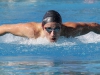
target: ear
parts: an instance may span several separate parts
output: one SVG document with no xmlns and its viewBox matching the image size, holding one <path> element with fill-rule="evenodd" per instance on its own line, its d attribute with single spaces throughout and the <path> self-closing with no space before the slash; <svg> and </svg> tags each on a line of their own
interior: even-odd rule
<svg viewBox="0 0 100 75">
<path fill-rule="evenodd" d="M 42 25 L 43 31 L 44 29 L 44 25 Z"/>
</svg>

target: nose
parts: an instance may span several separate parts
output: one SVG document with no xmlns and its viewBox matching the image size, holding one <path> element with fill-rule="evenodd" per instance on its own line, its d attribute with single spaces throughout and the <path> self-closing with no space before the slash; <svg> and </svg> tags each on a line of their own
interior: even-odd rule
<svg viewBox="0 0 100 75">
<path fill-rule="evenodd" d="M 55 31 L 53 29 L 52 32 L 50 34 L 53 38 L 55 35 Z"/>
</svg>

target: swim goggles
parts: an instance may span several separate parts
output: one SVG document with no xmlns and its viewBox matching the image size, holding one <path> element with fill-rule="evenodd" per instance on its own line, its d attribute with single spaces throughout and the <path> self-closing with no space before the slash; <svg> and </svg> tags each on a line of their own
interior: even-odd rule
<svg viewBox="0 0 100 75">
<path fill-rule="evenodd" d="M 52 28 L 50 27 L 45 27 L 45 30 L 50 33 L 50 32 L 54 31 L 55 32 L 59 32 L 61 28 L 61 27 Z"/>
</svg>

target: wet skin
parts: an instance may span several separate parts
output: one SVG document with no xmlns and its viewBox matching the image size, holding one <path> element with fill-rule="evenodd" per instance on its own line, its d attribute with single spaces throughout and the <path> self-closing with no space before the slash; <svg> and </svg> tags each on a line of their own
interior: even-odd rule
<svg viewBox="0 0 100 75">
<path fill-rule="evenodd" d="M 5 24 L 0 26 L 0 34 L 1 36 L 7 33 L 10 33 L 17 36 L 25 37 L 30 38 L 34 38 L 36 39 L 40 37 L 44 38 L 45 37 L 51 42 L 56 42 L 59 37 L 59 36 L 63 36 L 68 38 L 70 37 L 74 37 L 86 34 L 91 31 L 96 32 L 94 33 L 100 34 L 100 24 L 92 22 L 93 23 L 76 22 L 78 23 L 72 22 L 67 22 L 60 24 L 55 22 L 51 22 L 47 23 L 44 25 L 41 24 L 43 23 L 30 22 L 29 23 L 25 23 L 11 24 Z"/>
</svg>

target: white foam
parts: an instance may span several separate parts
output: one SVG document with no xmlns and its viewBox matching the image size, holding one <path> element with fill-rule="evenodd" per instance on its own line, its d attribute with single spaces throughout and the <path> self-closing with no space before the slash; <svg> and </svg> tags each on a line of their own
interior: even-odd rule
<svg viewBox="0 0 100 75">
<path fill-rule="evenodd" d="M 15 36 L 11 34 L 7 34 L 0 37 L 0 43 L 6 43 L 19 44 L 29 44 L 27 45 L 34 44 L 46 44 L 50 42 L 45 38 L 31 39 L 30 39 L 23 37 Z"/>
<path fill-rule="evenodd" d="M 77 37 L 82 43 L 99 43 L 100 41 L 100 34 L 97 34 L 93 32 L 90 32 L 90 33 Z"/>
<path fill-rule="evenodd" d="M 7 34 L 3 36 L 0 36 L 0 43 L 6 43 L 19 44 L 35 45 L 40 44 L 46 45 L 49 44 L 59 46 L 72 45 L 76 45 L 82 43 L 96 43 L 100 42 L 100 35 L 93 32 L 91 32 L 85 35 L 80 36 L 73 38 L 60 37 L 56 43 L 51 43 L 45 38 L 31 39 L 26 38 L 12 35 L 13 34 Z"/>
</svg>

